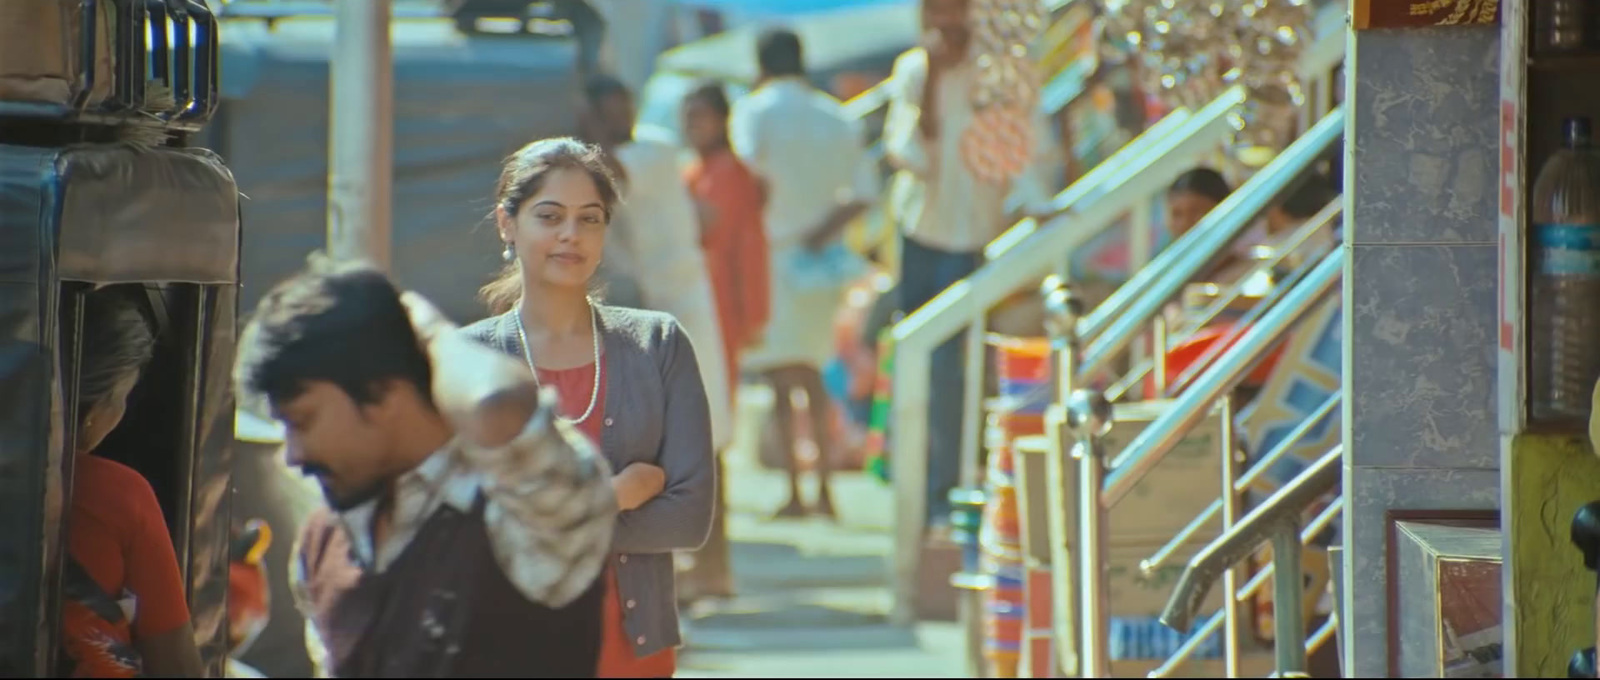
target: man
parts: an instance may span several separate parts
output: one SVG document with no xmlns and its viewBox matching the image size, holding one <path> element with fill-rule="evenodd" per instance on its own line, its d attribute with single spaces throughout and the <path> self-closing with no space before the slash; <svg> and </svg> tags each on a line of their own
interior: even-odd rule
<svg viewBox="0 0 1600 680">
<path fill-rule="evenodd" d="M 382 273 L 360 263 L 336 263 L 314 256 L 309 268 L 270 291 L 243 332 L 234 374 L 242 404 L 269 412 L 285 425 L 286 462 L 318 480 L 328 505 L 308 518 L 290 564 L 294 594 L 307 618 L 307 645 L 324 674 L 353 677 L 594 677 L 601 641 L 602 564 L 609 551 L 617 504 L 608 467 L 582 436 L 556 422 L 524 367 L 458 334 L 437 310 L 413 293 L 402 298 Z"/>
<path fill-rule="evenodd" d="M 700 239 L 698 220 L 692 200 L 682 181 L 682 170 L 690 154 L 652 130 L 642 128 L 636 138 L 633 97 L 625 85 L 610 75 L 589 77 L 585 87 L 584 136 L 604 150 L 623 187 L 623 201 L 610 226 L 602 272 L 625 272 L 637 281 L 637 306 L 668 313 L 676 317 L 697 347 L 714 349 L 722 336 Z M 703 350 L 696 353 L 711 413 L 713 446 L 720 451 L 732 440 L 732 401 L 728 393 L 727 366 L 720 352 Z"/>
<path fill-rule="evenodd" d="M 774 412 L 780 446 L 786 449 L 790 472 L 790 499 L 777 513 L 785 518 L 808 513 L 800 497 L 791 394 L 798 389 L 807 394 L 812 436 L 818 448 L 816 469 L 821 482 L 815 513 L 828 517 L 835 515 L 829 484 L 830 459 L 834 454 L 830 402 L 821 377 L 821 368 L 834 354 L 832 326 L 847 286 L 866 270 L 844 248 L 840 238 L 845 227 L 865 210 L 878 192 L 876 170 L 866 158 L 860 127 L 836 99 L 812 87 L 805 74 L 801 42 L 795 32 L 774 29 L 758 38 L 757 52 L 760 74 L 757 88 L 734 106 L 730 119 L 730 135 L 734 150 L 765 183 L 768 197 L 765 213 L 770 261 L 770 315 L 763 343 L 744 358 L 744 369 L 764 373 L 776 393 Z"/>
<path fill-rule="evenodd" d="M 966 165 L 960 142 L 977 115 L 970 96 L 979 74 L 971 54 L 972 33 L 968 0 L 922 0 L 921 19 L 925 34 L 921 45 L 898 57 L 887 85 L 890 103 L 882 139 L 890 162 L 913 180 L 900 195 L 896 212 L 902 222 L 901 279 L 899 284 L 902 308 L 909 315 L 954 283 L 973 273 L 981 263 L 982 249 L 1028 209 L 1041 204 L 1050 197 L 1040 172 L 1053 150 L 1050 134 L 1041 114 L 1033 112 L 1033 159 L 1029 168 L 1006 184 L 986 181 Z M 959 339 L 952 339 L 935 351 L 931 386 L 927 516 L 931 526 L 946 526 L 950 510 L 947 493 L 959 482 L 962 429 L 977 425 L 963 422 L 964 366 Z"/>
</svg>

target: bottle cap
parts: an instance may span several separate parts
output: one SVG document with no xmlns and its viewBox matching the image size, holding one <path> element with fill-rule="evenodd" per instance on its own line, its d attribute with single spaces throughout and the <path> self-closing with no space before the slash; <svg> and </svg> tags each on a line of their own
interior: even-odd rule
<svg viewBox="0 0 1600 680">
<path fill-rule="evenodd" d="M 1587 146 L 1592 142 L 1592 127 L 1590 118 L 1583 116 L 1575 116 L 1565 119 L 1563 126 L 1563 136 L 1570 147 Z"/>
</svg>

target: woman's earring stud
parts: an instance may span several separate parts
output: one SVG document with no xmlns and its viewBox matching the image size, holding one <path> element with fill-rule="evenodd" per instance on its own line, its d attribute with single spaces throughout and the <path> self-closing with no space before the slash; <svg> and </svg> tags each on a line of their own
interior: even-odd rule
<svg viewBox="0 0 1600 680">
<path fill-rule="evenodd" d="M 502 259 L 508 263 L 513 261 L 516 257 L 512 244 L 507 242 L 502 253 Z"/>
</svg>

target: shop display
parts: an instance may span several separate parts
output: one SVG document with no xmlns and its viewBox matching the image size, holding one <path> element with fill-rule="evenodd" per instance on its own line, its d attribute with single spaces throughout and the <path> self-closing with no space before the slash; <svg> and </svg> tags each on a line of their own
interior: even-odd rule
<svg viewBox="0 0 1600 680">
<path fill-rule="evenodd" d="M 972 3 L 973 37 L 973 58 L 978 72 L 970 95 L 979 119 L 962 134 L 961 145 L 963 160 L 980 180 L 997 184 L 1004 183 L 1022 172 L 1033 152 L 1032 112 L 1038 105 L 1041 79 L 1029 53 L 1029 47 L 1045 29 L 1049 14 L 1040 0 L 976 0 Z"/>
<path fill-rule="evenodd" d="M 1282 149 L 1293 130 L 1285 127 L 1305 98 L 1297 68 L 1303 51 L 1311 42 L 1312 6 L 1303 0 L 1101 0 L 1108 42 L 1118 42 L 1137 57 L 1147 90 L 1160 93 L 1169 105 L 1197 108 L 1206 104 L 1231 84 L 1241 84 L 1249 90 L 1249 102 L 1241 119 L 1240 145 Z"/>
<path fill-rule="evenodd" d="M 1532 416 L 1537 419 L 1575 420 L 1588 418 L 1593 385 L 1600 376 L 1600 320 L 1600 155 L 1593 146 L 1591 121 L 1585 117 L 1568 118 L 1563 125 L 1564 147 L 1553 155 L 1540 170 L 1532 196 L 1532 232 L 1529 244 L 1533 263 L 1530 300 L 1530 391 Z"/>
</svg>

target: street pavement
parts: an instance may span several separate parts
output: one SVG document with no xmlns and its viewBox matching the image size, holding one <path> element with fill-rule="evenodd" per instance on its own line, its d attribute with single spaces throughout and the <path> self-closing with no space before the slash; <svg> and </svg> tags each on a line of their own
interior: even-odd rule
<svg viewBox="0 0 1600 680">
<path fill-rule="evenodd" d="M 956 623 L 927 622 L 910 629 L 894 626 L 887 621 L 892 602 L 888 584 L 888 565 L 891 552 L 892 498 L 889 488 L 859 472 L 837 474 L 833 493 L 840 517 L 837 523 L 818 518 L 774 520 L 770 517 L 787 499 L 785 472 L 760 469 L 751 446 L 735 446 L 725 463 L 728 477 L 728 528 L 738 596 L 729 601 L 703 604 L 683 613 L 686 647 L 681 651 L 678 677 L 962 677 L 965 671 L 962 633 Z M 806 500 L 815 498 L 815 483 L 808 478 L 804 487 Z"/>
</svg>

